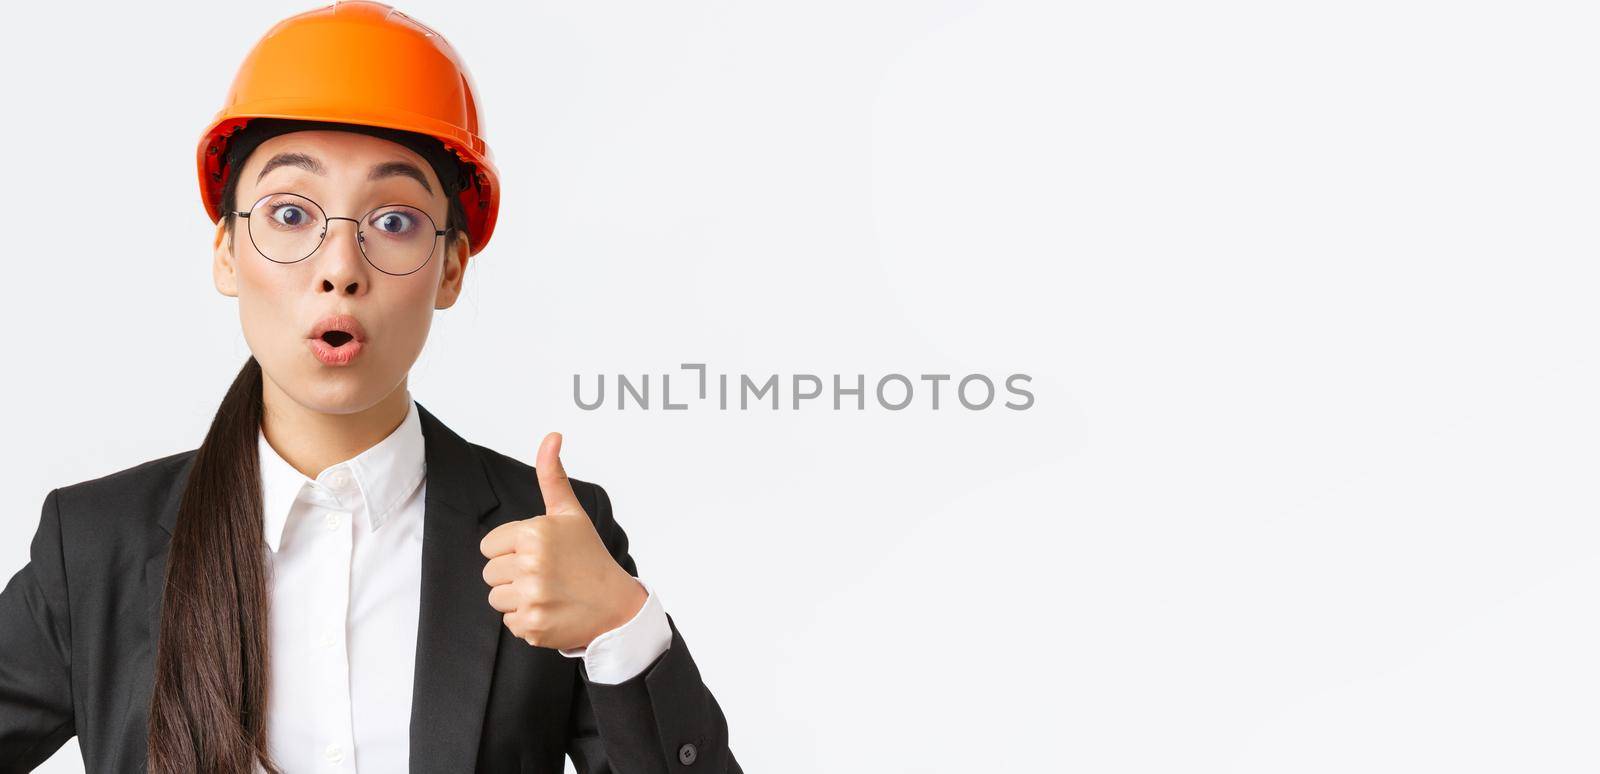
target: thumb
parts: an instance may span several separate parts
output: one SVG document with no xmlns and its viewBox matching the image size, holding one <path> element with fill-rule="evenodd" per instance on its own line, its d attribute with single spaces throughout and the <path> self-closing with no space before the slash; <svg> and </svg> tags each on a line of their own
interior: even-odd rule
<svg viewBox="0 0 1600 774">
<path fill-rule="evenodd" d="M 551 432 L 545 436 L 537 453 L 536 466 L 537 477 L 547 514 L 574 511 L 581 511 L 582 507 L 571 486 L 570 481 L 559 458 L 562 437 L 559 432 Z"/>
</svg>

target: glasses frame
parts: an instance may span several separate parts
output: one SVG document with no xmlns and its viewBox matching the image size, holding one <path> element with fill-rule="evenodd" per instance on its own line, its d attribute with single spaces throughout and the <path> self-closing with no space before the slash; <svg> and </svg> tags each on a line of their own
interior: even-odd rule
<svg viewBox="0 0 1600 774">
<path fill-rule="evenodd" d="M 274 263 L 285 265 L 302 262 L 315 255 L 325 241 L 329 222 L 333 220 L 348 220 L 356 224 L 358 246 L 366 262 L 380 272 L 393 276 L 406 276 L 420 270 L 427 265 L 436 249 L 438 238 L 446 234 L 448 230 L 438 228 L 437 223 L 428 212 L 414 205 L 403 202 L 393 202 L 375 206 L 359 219 L 339 216 L 329 216 L 319 203 L 307 196 L 293 191 L 279 191 L 260 196 L 250 210 L 229 212 L 247 221 L 246 226 L 253 248 L 264 258 Z M 323 228 L 317 245 L 304 256 L 293 261 L 280 261 L 270 257 L 257 245 L 250 222 L 251 212 L 267 200 L 280 195 L 294 196 L 309 202 L 317 209 L 323 220 Z M 378 210 L 395 206 L 402 206 L 422 213 L 433 227 L 434 235 L 428 255 L 416 268 L 404 273 L 389 272 L 376 264 L 365 251 L 364 220 Z"/>
</svg>

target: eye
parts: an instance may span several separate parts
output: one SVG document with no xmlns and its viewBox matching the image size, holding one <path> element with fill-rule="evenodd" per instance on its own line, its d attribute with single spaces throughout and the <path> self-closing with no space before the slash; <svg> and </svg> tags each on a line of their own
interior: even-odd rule
<svg viewBox="0 0 1600 774">
<path fill-rule="evenodd" d="M 289 227 L 298 227 L 306 225 L 311 221 L 311 216 L 304 208 L 295 204 L 280 204 L 269 208 L 269 216 L 278 224 Z"/>
<path fill-rule="evenodd" d="M 400 235 L 407 234 L 416 228 L 417 219 L 408 213 L 400 210 L 392 210 L 375 215 L 372 222 L 375 228 L 384 233 Z"/>
</svg>

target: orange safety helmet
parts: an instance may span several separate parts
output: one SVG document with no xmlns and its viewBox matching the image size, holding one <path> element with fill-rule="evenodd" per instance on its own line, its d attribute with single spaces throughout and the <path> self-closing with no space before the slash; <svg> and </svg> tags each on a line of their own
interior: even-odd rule
<svg viewBox="0 0 1600 774">
<path fill-rule="evenodd" d="M 266 117 L 326 121 L 406 130 L 437 138 L 461 160 L 471 165 L 471 180 L 458 194 L 467 216 L 470 254 L 475 255 L 486 245 L 494 229 L 499 201 L 499 178 L 489 148 L 481 136 L 482 116 L 472 79 L 461 58 L 441 35 L 388 5 L 368 0 L 340 0 L 329 6 L 301 13 L 279 22 L 259 40 L 240 65 L 224 104 L 200 139 L 197 157 L 200 187 L 205 210 L 214 223 L 221 215 L 221 192 L 230 170 L 226 166 L 230 136 L 254 118 Z"/>
</svg>

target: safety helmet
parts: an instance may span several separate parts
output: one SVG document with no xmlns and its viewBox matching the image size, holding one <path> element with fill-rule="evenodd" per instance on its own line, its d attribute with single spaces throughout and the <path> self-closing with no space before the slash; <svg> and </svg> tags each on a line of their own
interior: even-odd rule
<svg viewBox="0 0 1600 774">
<path fill-rule="evenodd" d="M 485 247 L 495 226 L 499 200 L 499 179 L 489 147 L 482 137 L 482 116 L 473 81 L 462 59 L 441 35 L 389 5 L 368 0 L 338 0 L 331 5 L 295 15 L 279 22 L 257 42 L 239 67 L 222 107 L 202 135 L 196 155 L 204 209 L 214 223 L 221 215 L 221 193 L 230 171 L 227 164 L 230 137 L 256 117 L 299 119 L 402 129 L 434 137 L 467 166 L 469 179 L 457 195 L 466 213 L 470 254 L 475 255 Z"/>
</svg>

